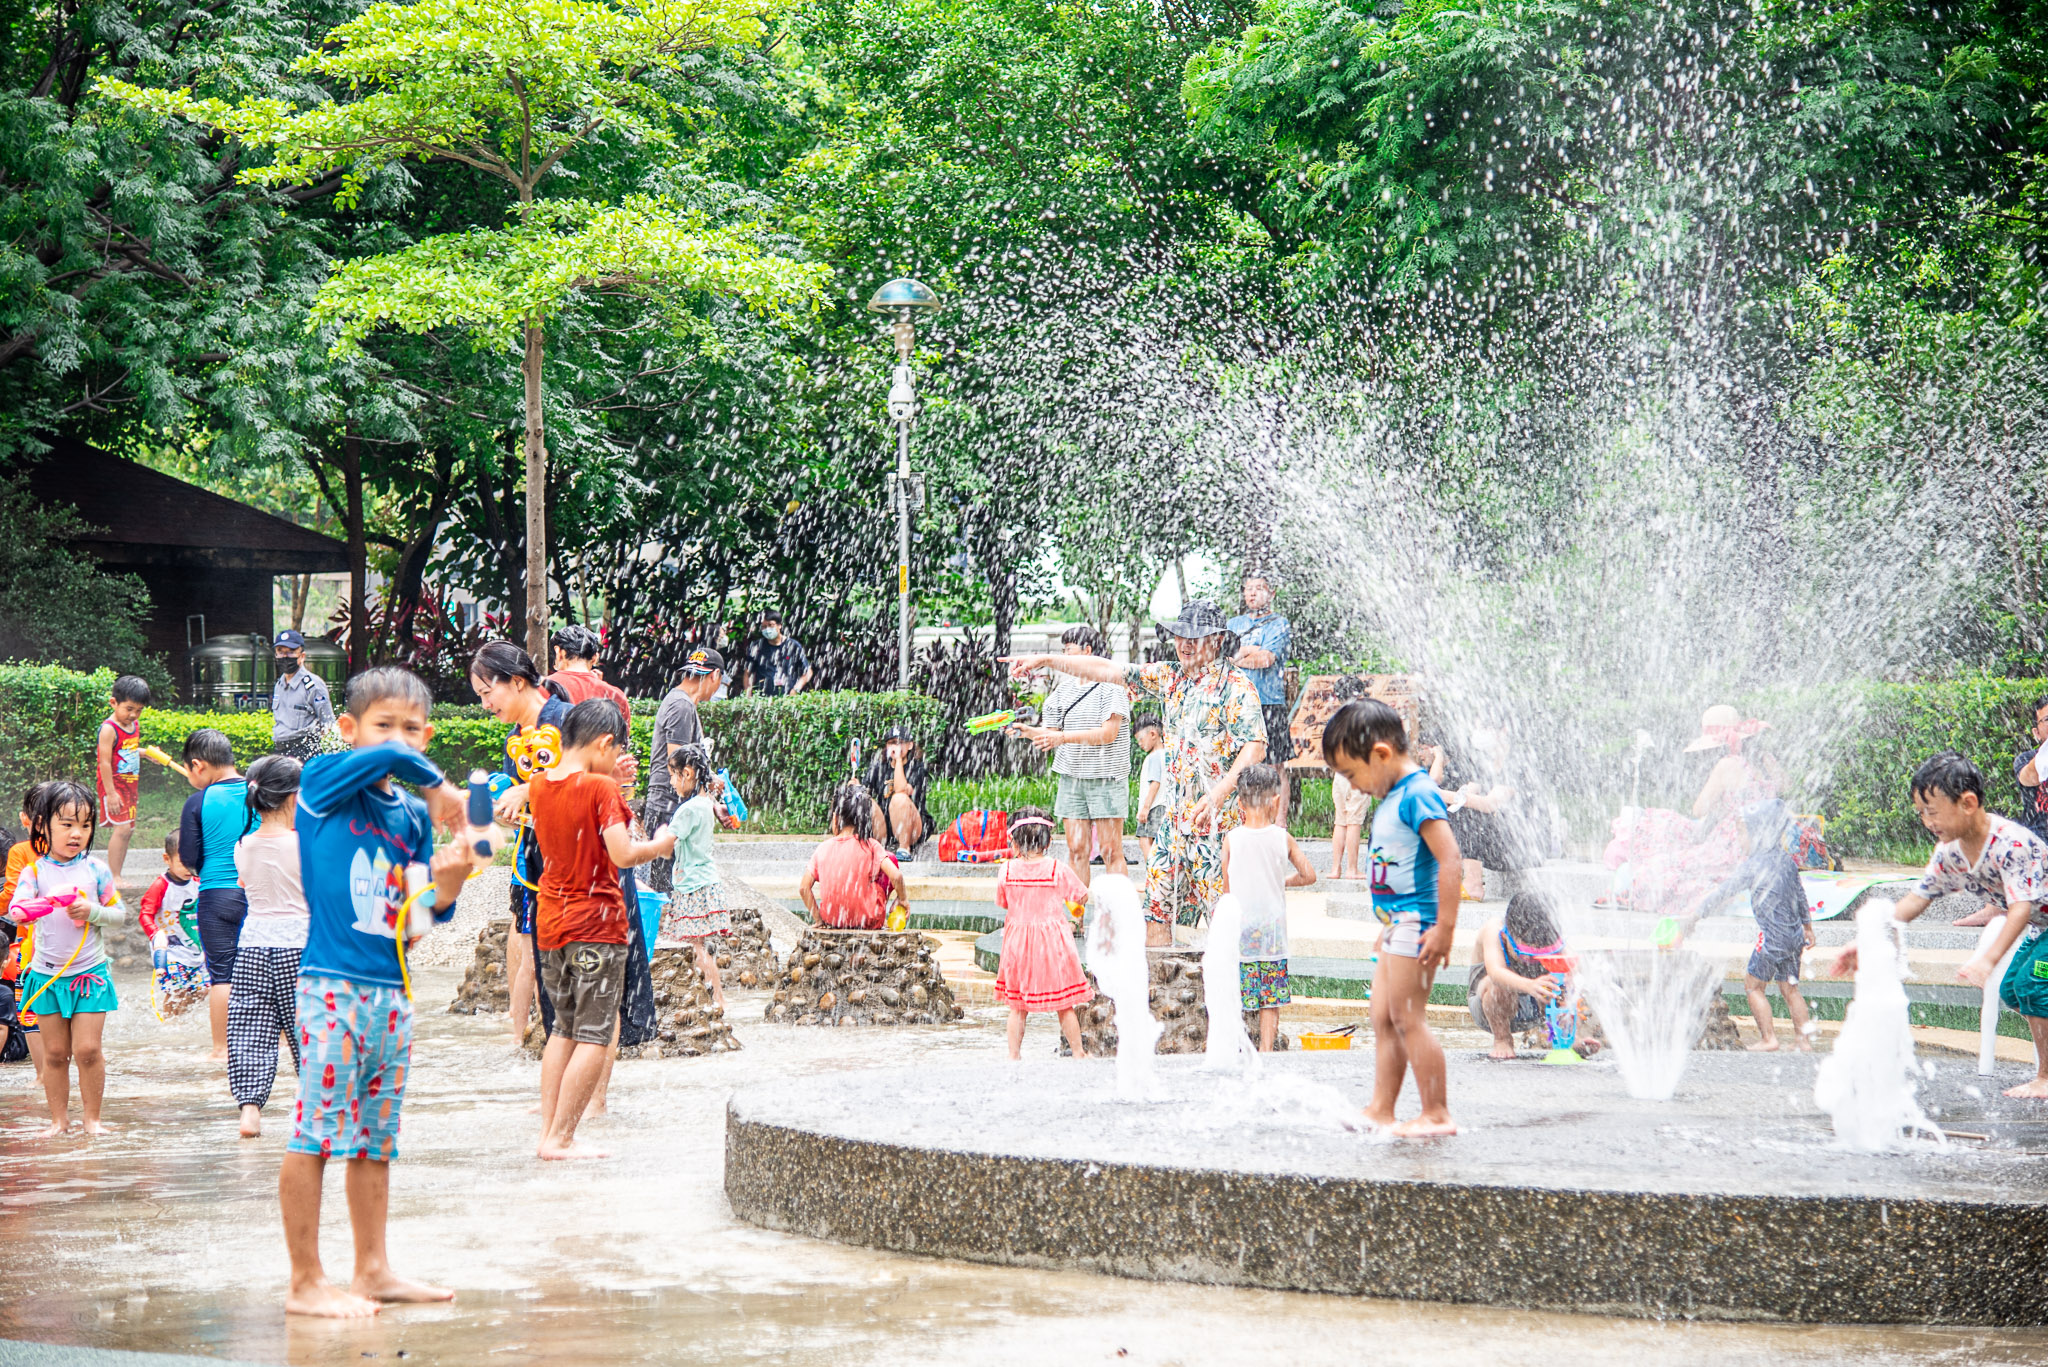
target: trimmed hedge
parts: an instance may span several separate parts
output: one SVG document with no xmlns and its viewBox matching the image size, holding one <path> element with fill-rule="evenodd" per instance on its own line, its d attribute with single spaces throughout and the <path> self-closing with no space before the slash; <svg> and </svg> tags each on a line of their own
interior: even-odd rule
<svg viewBox="0 0 2048 1367">
<path fill-rule="evenodd" d="M 47 778 L 70 776 L 91 780 L 99 725 L 108 715 L 115 672 L 107 668 L 88 674 L 55 666 L 0 664 L 0 784 L 0 794 L 11 805 L 15 792 Z M 10 821 L 14 807 L 5 807 Z"/>
<path fill-rule="evenodd" d="M 889 726 L 903 724 L 928 755 L 936 753 L 941 739 L 942 706 L 935 698 L 908 692 L 881 693 L 819 692 L 772 698 L 749 696 L 704 703 L 698 710 L 718 763 L 729 768 L 748 806 L 760 815 L 763 828 L 822 830 L 831 792 L 850 777 L 849 746 L 855 739 L 861 743 L 863 772 Z M 650 738 L 640 730 L 644 718 L 635 716 L 635 740 L 644 756 Z"/>
</svg>

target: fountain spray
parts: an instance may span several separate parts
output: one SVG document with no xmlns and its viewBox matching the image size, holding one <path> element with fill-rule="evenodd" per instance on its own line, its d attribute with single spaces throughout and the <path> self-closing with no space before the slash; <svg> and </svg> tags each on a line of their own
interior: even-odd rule
<svg viewBox="0 0 2048 1367">
<path fill-rule="evenodd" d="M 1855 1151 L 1875 1154 L 1895 1147 L 1903 1134 L 1922 1130 L 1944 1145 L 1946 1138 L 1927 1118 L 1915 1100 L 1917 1069 L 1893 902 L 1872 900 L 1858 912 L 1855 991 L 1834 1050 L 1819 1066 L 1815 1087 L 1815 1102 L 1831 1115 L 1839 1146 Z"/>
<path fill-rule="evenodd" d="M 1091 898 L 1096 910 L 1086 942 L 1088 966 L 1116 1007 L 1117 1043 L 1116 1092 L 1119 1100 L 1138 1102 L 1154 1100 L 1153 1059 L 1162 1027 L 1151 1011 L 1149 961 L 1146 949 L 1143 909 L 1137 889 L 1127 877 L 1107 875 L 1091 880 Z"/>
<path fill-rule="evenodd" d="M 1205 1069 L 1224 1072 L 1238 1067 L 1248 1080 L 1257 1074 L 1260 1061 L 1242 1021 L 1240 979 L 1240 941 L 1242 906 L 1235 893 L 1220 897 L 1212 914 L 1202 963 L 1207 1027 Z"/>
</svg>

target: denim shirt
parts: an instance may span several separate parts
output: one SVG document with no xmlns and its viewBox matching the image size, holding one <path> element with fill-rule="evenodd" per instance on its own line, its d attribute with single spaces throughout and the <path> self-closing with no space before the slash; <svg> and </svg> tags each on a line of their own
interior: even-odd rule
<svg viewBox="0 0 2048 1367">
<path fill-rule="evenodd" d="M 1243 672 L 1251 681 L 1263 706 L 1284 705 L 1287 699 L 1284 671 L 1291 644 L 1291 629 L 1287 618 L 1268 612 L 1256 616 L 1240 615 L 1229 620 L 1228 629 L 1239 636 L 1241 646 L 1269 650 L 1276 659 L 1271 666 L 1258 669 L 1244 668 Z"/>
</svg>

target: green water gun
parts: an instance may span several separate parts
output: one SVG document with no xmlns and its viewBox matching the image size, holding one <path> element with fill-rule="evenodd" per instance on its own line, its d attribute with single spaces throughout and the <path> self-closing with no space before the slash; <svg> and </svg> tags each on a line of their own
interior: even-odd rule
<svg viewBox="0 0 2048 1367">
<path fill-rule="evenodd" d="M 964 724 L 967 735 L 976 736 L 1003 729 L 1013 724 L 1033 724 L 1036 720 L 1036 711 L 1028 706 L 996 711 L 969 718 Z"/>
</svg>

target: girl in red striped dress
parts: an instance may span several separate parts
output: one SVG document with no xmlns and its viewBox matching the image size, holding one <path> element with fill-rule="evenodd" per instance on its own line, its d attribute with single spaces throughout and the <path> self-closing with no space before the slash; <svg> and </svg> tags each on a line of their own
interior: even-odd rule
<svg viewBox="0 0 2048 1367">
<path fill-rule="evenodd" d="M 1075 950 L 1069 904 L 1085 901 L 1089 891 L 1066 862 L 1049 858 L 1052 820 L 1043 810 L 1025 807 L 1012 815 L 1009 824 L 1012 857 L 1005 862 L 997 879 L 995 899 L 1005 916 L 996 994 L 1009 1007 L 1008 1040 L 1009 1058 L 1018 1060 L 1028 1012 L 1054 1011 L 1075 1059 L 1085 1057 L 1076 1008 L 1094 996 Z"/>
</svg>

